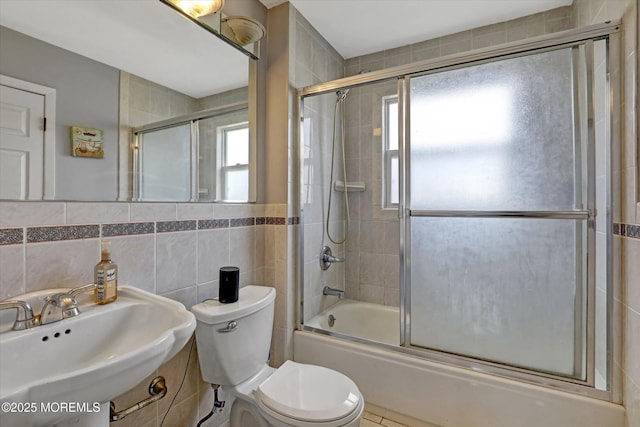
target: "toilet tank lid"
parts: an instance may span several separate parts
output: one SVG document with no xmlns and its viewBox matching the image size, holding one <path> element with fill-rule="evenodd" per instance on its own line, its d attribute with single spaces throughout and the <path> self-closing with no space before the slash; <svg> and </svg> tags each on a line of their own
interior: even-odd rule
<svg viewBox="0 0 640 427">
<path fill-rule="evenodd" d="M 238 301 L 234 303 L 222 303 L 217 300 L 207 300 L 196 305 L 192 306 L 191 310 L 194 314 L 197 320 L 209 324 L 216 324 L 238 319 L 251 314 L 265 307 L 275 299 L 276 292 L 274 288 L 265 286 L 248 285 L 239 289 Z"/>
</svg>

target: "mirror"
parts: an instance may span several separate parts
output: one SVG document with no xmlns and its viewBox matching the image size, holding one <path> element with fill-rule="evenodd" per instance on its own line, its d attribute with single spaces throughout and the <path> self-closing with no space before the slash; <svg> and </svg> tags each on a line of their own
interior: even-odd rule
<svg viewBox="0 0 640 427">
<path fill-rule="evenodd" d="M 49 168 L 44 161 L 43 199 L 95 201 L 134 200 L 134 142 L 132 129 L 231 106 L 253 99 L 255 69 L 248 56 L 181 16 L 157 0 L 138 0 L 134 2 L 82 2 L 53 0 L 45 2 L 4 1 L 0 22 L 0 73 L 3 83 L 17 79 L 55 92 L 55 119 L 46 113 L 48 121 L 44 134 L 55 134 L 55 148 L 44 151 L 55 156 L 54 166 Z M 73 156 L 71 126 L 100 131 L 103 157 Z M 245 188 L 246 201 L 255 201 L 255 135 L 250 118 L 252 108 L 251 104 L 236 124 L 246 124 L 249 130 L 249 188 Z M 170 191 L 164 200 L 187 201 L 218 201 L 222 198 L 212 196 L 214 172 L 202 186 L 208 197 L 172 197 Z M 200 174 L 196 167 L 187 172 L 196 181 Z M 216 141 L 208 141 L 205 151 L 221 145 Z M 221 130 L 207 133 L 212 137 L 222 134 Z M 4 194 L 2 198 L 21 198 Z M 25 199 L 33 199 L 27 190 Z M 36 127 L 43 128 L 44 123 L 36 123 Z"/>
<path fill-rule="evenodd" d="M 209 0 L 205 1 L 191 0 L 159 0 L 198 25 L 239 49 L 254 59 L 259 59 L 260 47 L 260 41 L 266 33 L 264 26 L 256 20 L 246 16 L 236 15 L 231 16 L 224 13 L 223 8 L 226 0 Z"/>
</svg>

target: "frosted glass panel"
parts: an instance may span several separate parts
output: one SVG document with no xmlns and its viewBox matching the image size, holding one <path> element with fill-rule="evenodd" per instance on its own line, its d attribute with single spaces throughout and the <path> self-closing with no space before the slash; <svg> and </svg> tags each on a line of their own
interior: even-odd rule
<svg viewBox="0 0 640 427">
<path fill-rule="evenodd" d="M 411 113 L 410 147 L 411 165 L 411 209 L 478 210 L 582 210 L 582 194 L 575 194 L 574 188 L 582 188 L 582 177 L 575 182 L 575 170 L 585 170 L 574 165 L 574 123 L 572 49 L 564 49 L 412 78 L 410 87 Z"/>
<path fill-rule="evenodd" d="M 190 124 L 186 124 L 178 126 L 142 133 L 140 141 L 141 170 L 140 177 L 140 192 L 141 200 L 150 201 L 166 200 L 185 201 L 190 200 L 191 180 L 191 155 Z"/>
<path fill-rule="evenodd" d="M 584 286 L 582 281 L 586 250 L 583 241 L 586 221 L 522 219 L 415 218 L 411 218 L 411 344 L 492 361 L 580 378 L 584 358 L 581 341 L 583 336 L 582 309 L 575 307 Z"/>
<path fill-rule="evenodd" d="M 248 169 L 226 170 L 225 184 L 226 185 L 225 192 L 226 196 L 225 200 L 230 201 L 242 201 L 248 199 Z"/>
</svg>

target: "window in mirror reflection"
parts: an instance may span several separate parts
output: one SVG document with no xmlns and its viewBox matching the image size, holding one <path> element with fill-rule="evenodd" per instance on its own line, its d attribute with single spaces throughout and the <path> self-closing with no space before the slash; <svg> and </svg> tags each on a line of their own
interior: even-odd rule
<svg viewBox="0 0 640 427">
<path fill-rule="evenodd" d="M 231 201 L 240 201 L 248 199 L 249 157 L 249 132 L 248 123 L 239 123 L 241 124 L 227 126 L 221 128 L 219 140 L 219 152 L 223 154 L 220 157 L 221 161 L 217 169 L 218 177 L 218 189 L 222 200 Z"/>
<path fill-rule="evenodd" d="M 242 108 L 219 111 L 209 110 L 178 120 L 174 123 L 169 124 L 165 121 L 145 126 L 141 129 L 134 131 L 134 199 L 141 201 L 220 201 L 247 202 L 249 198 L 249 172 L 250 168 L 249 155 L 250 146 L 248 112 L 246 105 Z"/>
</svg>

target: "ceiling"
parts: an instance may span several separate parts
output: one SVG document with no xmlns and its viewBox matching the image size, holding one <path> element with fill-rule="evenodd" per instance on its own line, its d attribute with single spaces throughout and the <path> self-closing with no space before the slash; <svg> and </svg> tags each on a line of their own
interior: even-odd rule
<svg viewBox="0 0 640 427">
<path fill-rule="evenodd" d="M 496 23 L 572 4 L 572 0 L 289 0 L 295 7 L 345 59 L 393 48 L 482 26 Z M 284 3 L 286 0 L 259 0 L 268 8 Z"/>
</svg>

